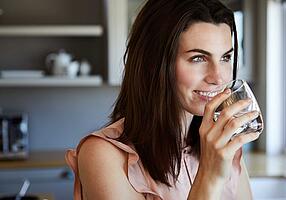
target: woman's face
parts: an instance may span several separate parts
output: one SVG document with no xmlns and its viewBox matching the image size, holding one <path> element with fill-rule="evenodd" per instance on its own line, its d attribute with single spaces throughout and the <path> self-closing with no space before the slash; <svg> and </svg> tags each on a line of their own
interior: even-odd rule
<svg viewBox="0 0 286 200">
<path fill-rule="evenodd" d="M 231 31 L 228 25 L 223 23 L 219 24 L 216 24 L 200 22 L 192 25 L 184 32 L 181 34 L 179 43 L 178 54 L 176 60 L 176 76 L 180 99 L 183 106 L 186 111 L 192 114 L 201 116 L 203 115 L 205 106 L 208 100 L 218 93 L 211 93 L 208 97 L 206 92 L 221 91 L 221 85 L 231 80 L 232 80 L 233 65 L 232 58 L 232 52 L 233 54 Z"/>
</svg>

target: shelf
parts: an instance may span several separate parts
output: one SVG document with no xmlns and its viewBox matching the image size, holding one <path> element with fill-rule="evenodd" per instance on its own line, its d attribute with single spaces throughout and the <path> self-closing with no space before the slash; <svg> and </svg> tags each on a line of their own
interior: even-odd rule
<svg viewBox="0 0 286 200">
<path fill-rule="evenodd" d="M 102 86 L 103 82 L 101 77 L 99 76 L 89 76 L 87 77 L 79 77 L 75 78 L 61 77 L 54 77 L 34 78 L 0 78 L 0 87 L 95 87 Z"/>
<path fill-rule="evenodd" d="M 14 26 L 0 26 L 0 36 L 88 36 L 95 37 L 102 36 L 103 34 L 103 27 L 99 25 L 56 25 L 52 26 L 46 25 L 37 25 L 33 26 L 29 25 L 26 26 L 22 25 L 16 26 L 12 25 Z"/>
</svg>

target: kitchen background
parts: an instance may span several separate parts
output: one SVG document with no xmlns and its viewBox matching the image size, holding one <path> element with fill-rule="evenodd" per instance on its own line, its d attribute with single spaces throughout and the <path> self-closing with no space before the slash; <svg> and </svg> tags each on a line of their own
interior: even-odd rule
<svg viewBox="0 0 286 200">
<path fill-rule="evenodd" d="M 28 127 L 29 155 L 27 160 L 0 161 L 0 196 L 17 193 L 26 178 L 31 182 L 28 193 L 52 199 L 72 199 L 72 190 L 73 186 L 72 175 L 65 165 L 63 156 L 66 148 L 74 148 L 82 136 L 90 132 L 101 128 L 107 121 L 120 88 L 121 73 L 123 69 L 122 57 L 129 28 L 144 0 L 21 0 L 0 0 L 0 69 L 1 73 L 0 86 L 0 113 L 25 113 L 28 117 Z M 247 80 L 251 85 L 258 99 L 265 121 L 265 130 L 258 141 L 244 147 L 246 163 L 251 177 L 251 183 L 254 191 L 255 199 L 286 199 L 286 192 L 282 189 L 286 187 L 286 160 L 284 152 L 286 148 L 285 118 L 285 87 L 286 83 L 283 77 L 286 73 L 283 69 L 286 65 L 285 55 L 286 3 L 278 0 L 224 0 L 235 11 L 240 41 L 240 68 L 239 77 Z"/>
</svg>

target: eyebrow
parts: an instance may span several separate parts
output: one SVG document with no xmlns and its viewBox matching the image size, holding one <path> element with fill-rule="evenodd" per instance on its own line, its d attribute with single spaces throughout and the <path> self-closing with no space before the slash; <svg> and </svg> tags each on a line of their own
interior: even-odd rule
<svg viewBox="0 0 286 200">
<path fill-rule="evenodd" d="M 192 52 L 196 52 L 210 56 L 211 56 L 213 55 L 209 52 L 205 50 L 201 49 L 192 49 L 185 52 L 187 53 Z M 233 52 L 234 49 L 232 47 L 231 49 L 224 53 L 223 56 L 224 56 L 232 52 Z"/>
</svg>

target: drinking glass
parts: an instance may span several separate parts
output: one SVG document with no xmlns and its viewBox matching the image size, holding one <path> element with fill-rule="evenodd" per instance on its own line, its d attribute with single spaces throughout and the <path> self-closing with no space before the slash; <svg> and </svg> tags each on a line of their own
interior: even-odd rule
<svg viewBox="0 0 286 200">
<path fill-rule="evenodd" d="M 214 117 L 214 121 L 217 121 L 222 110 L 226 107 L 230 106 L 230 105 L 235 103 L 240 100 L 248 99 L 252 99 L 252 103 L 244 109 L 242 110 L 238 113 L 233 116 L 235 117 L 239 117 L 246 113 L 254 111 L 258 111 L 260 114 L 257 118 L 243 125 L 237 129 L 234 133 L 233 137 L 234 137 L 241 134 L 245 134 L 253 132 L 262 132 L 264 127 L 263 120 L 259 106 L 257 101 L 252 91 L 246 81 L 239 79 L 230 82 L 222 86 L 223 91 L 228 88 L 232 91 L 229 97 L 221 103 L 221 105 L 215 110 Z"/>
</svg>

